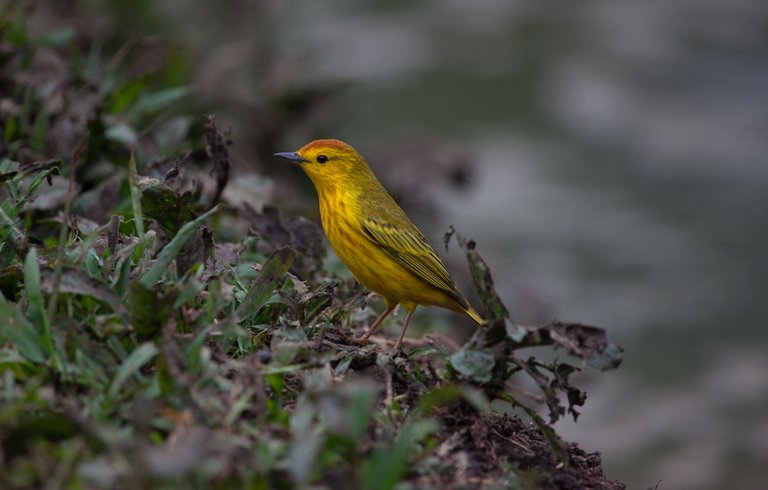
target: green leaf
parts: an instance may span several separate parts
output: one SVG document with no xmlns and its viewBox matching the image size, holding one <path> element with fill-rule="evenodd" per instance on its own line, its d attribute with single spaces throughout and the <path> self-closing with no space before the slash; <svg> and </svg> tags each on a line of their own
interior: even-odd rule
<svg viewBox="0 0 768 490">
<path fill-rule="evenodd" d="M 2 348 L 0 351 L 0 372 L 4 372 L 4 374 L 13 376 L 12 371 L 4 369 L 9 366 L 7 365 L 15 366 L 28 363 L 29 359 L 18 351 L 8 348 Z M 0 323 L 0 337 L 1 339 L 3 334 L 2 331 L 3 325 Z M 6 399 L 11 398 L 10 396 L 6 396 Z M 32 361 L 35 362 L 43 362 L 41 361 Z M 7 382 L 3 379 L 3 383 Z"/>
<path fill-rule="evenodd" d="M 17 137 L 18 131 L 18 121 L 16 117 L 12 116 L 6 120 L 6 124 L 4 130 L 4 138 L 6 143 L 10 143 L 12 141 Z"/>
<path fill-rule="evenodd" d="M 60 171 L 58 167 L 53 167 L 35 173 L 34 177 L 26 188 L 24 192 L 25 193 L 24 198 L 25 201 L 31 195 L 36 192 L 40 185 L 48 179 L 50 175 L 59 175 Z M 29 174 L 29 172 L 22 172 L 19 176 L 25 176 Z"/>
<path fill-rule="evenodd" d="M 14 300 L 23 288 L 23 269 L 19 264 L 15 264 L 0 270 L 0 296 L 4 296 L 9 299 Z"/>
<path fill-rule="evenodd" d="M 28 309 L 29 315 L 39 332 L 45 332 L 48 328 L 48 320 L 46 316 L 45 308 L 41 288 L 41 280 L 36 247 L 31 247 L 28 252 L 25 260 L 24 273 L 24 278 L 25 288 L 29 305 Z"/>
<path fill-rule="evenodd" d="M 3 25 L 4 30 L 3 35 L 8 42 L 15 46 L 22 46 L 28 43 L 28 35 L 26 19 L 21 15 L 18 12 L 15 19 L 7 21 L 7 25 Z M 10 14 L 10 12 L 4 12 L 4 15 Z M 6 4 L 3 9 L 7 8 Z"/>
<path fill-rule="evenodd" d="M 101 259 L 93 248 L 90 248 L 86 256 L 85 264 L 85 268 L 87 272 L 92 278 L 100 280 L 104 279 L 102 274 L 103 260 Z"/>
<path fill-rule="evenodd" d="M 29 144 L 32 149 L 41 154 L 45 149 L 45 140 L 48 128 L 48 115 L 44 109 L 40 108 L 37 113 L 33 124 L 32 131 L 29 137 Z"/>
<path fill-rule="evenodd" d="M 59 46 L 68 42 L 75 38 L 75 32 L 70 26 L 56 30 L 50 31 L 35 40 L 34 44 L 39 47 L 52 47 Z"/>
<path fill-rule="evenodd" d="M 438 422 L 431 419 L 417 421 L 408 425 L 403 428 L 392 446 L 376 450 L 371 458 L 363 468 L 361 486 L 365 490 L 391 490 L 402 478 L 406 469 L 409 453 L 415 449 L 418 442 L 430 434 L 436 432 L 439 428 Z"/>
<path fill-rule="evenodd" d="M 105 130 L 104 136 L 108 139 L 122 144 L 126 146 L 133 146 L 137 144 L 139 140 L 139 135 L 134 127 L 125 122 L 119 122 Z"/>
<path fill-rule="evenodd" d="M 127 291 L 129 283 L 131 270 L 132 268 L 133 262 L 130 256 L 128 256 L 118 261 L 115 272 L 113 273 L 112 282 L 112 286 L 120 298 L 124 297 Z"/>
<path fill-rule="evenodd" d="M 125 383 L 131 376 L 138 374 L 140 369 L 158 354 L 158 348 L 151 342 L 145 342 L 133 351 L 123 362 L 118 369 L 116 374 L 108 391 L 109 398 L 115 398 L 118 394 Z"/>
<path fill-rule="evenodd" d="M 79 269 L 65 268 L 62 271 L 59 287 L 59 292 L 77 294 L 93 298 L 106 303 L 116 312 L 121 312 L 123 309 L 120 299 L 117 295 L 108 285 L 101 281 L 90 276 L 85 272 Z M 42 287 L 47 292 L 53 289 L 53 271 L 45 271 Z"/>
<path fill-rule="evenodd" d="M 177 309 L 189 301 L 194 298 L 203 291 L 204 285 L 199 281 L 193 278 L 180 290 L 180 291 L 173 305 L 173 309 Z"/>
<path fill-rule="evenodd" d="M 591 367 L 603 371 L 615 369 L 619 367 L 623 360 L 623 348 L 617 344 L 611 343 L 607 343 L 600 351 L 587 358 L 587 364 Z"/>
<path fill-rule="evenodd" d="M 495 363 L 493 354 L 487 351 L 473 350 L 463 348 L 450 356 L 450 365 L 457 371 L 466 377 L 477 382 L 484 383 L 490 381 L 492 377 L 492 373 Z"/>
<path fill-rule="evenodd" d="M 4 297 L 0 294 L 0 337 L 6 339 L 15 346 L 18 351 L 23 357 L 32 362 L 41 363 L 45 362 L 46 358 L 46 350 L 42 336 L 34 327 L 13 305 L 6 301 Z"/>
<path fill-rule="evenodd" d="M 184 223 L 188 222 L 194 218 L 196 214 L 194 207 L 195 196 L 190 191 L 180 194 L 176 192 L 167 184 L 157 179 L 151 178 L 141 178 L 138 183 L 141 190 L 141 207 L 144 215 L 156 221 L 163 229 L 168 236 L 175 235 Z"/>
<path fill-rule="evenodd" d="M 123 85 L 112 93 L 107 103 L 107 108 L 112 114 L 116 114 L 128 107 L 132 103 L 146 90 L 146 81 L 142 79 L 138 79 L 129 82 Z"/>
<path fill-rule="evenodd" d="M 316 465 L 316 461 L 322 447 L 323 437 L 319 432 L 313 429 L 313 423 L 316 413 L 316 407 L 303 398 L 298 403 L 291 417 L 291 431 L 293 436 L 288 455 L 288 468 L 295 482 L 301 487 L 305 487 L 309 482 Z"/>
<path fill-rule="evenodd" d="M 153 266 L 141 277 L 140 282 L 147 289 L 151 288 L 162 276 L 171 262 L 178 254 L 184 245 L 192 236 L 199 227 L 211 216 L 219 210 L 219 204 L 183 226 L 172 240 L 163 249 L 159 254 Z"/>
<path fill-rule="evenodd" d="M 154 338 L 167 323 L 173 312 L 173 305 L 178 294 L 176 290 L 170 290 L 166 295 L 161 295 L 154 286 L 149 288 L 145 287 L 140 281 L 132 281 L 129 286 L 127 301 L 130 321 L 140 340 L 150 339 Z"/>
<path fill-rule="evenodd" d="M 364 389 L 365 385 L 360 385 L 356 391 L 352 399 L 349 404 L 349 417 L 346 425 L 349 437 L 354 441 L 360 440 L 366 432 L 371 422 L 371 417 L 376 399 L 376 394 L 375 390 L 368 387 Z"/>
<path fill-rule="evenodd" d="M 0 206 L 0 226 L 7 229 L 7 243 L 11 248 L 20 258 L 25 256 L 28 247 L 26 234 L 14 224 L 13 220 Z"/>
<path fill-rule="evenodd" d="M 316 316 L 322 312 L 332 303 L 333 295 L 328 292 L 322 290 L 319 292 L 310 294 L 306 299 L 302 299 L 299 305 L 298 313 L 299 319 L 302 325 L 305 325 L 311 322 Z"/>
<path fill-rule="evenodd" d="M 138 99 L 133 106 L 126 111 L 126 119 L 132 120 L 138 117 L 162 110 L 168 107 L 192 93 L 192 88 L 183 86 L 170 88 L 152 93 L 144 93 Z"/>
<path fill-rule="evenodd" d="M 2 437 L 2 449 L 6 458 L 12 459 L 25 453 L 33 441 L 44 440 L 54 443 L 76 436 L 80 427 L 69 417 L 46 409 L 43 413 L 24 413 L 20 421 L 6 433 Z"/>
<path fill-rule="evenodd" d="M 253 403 L 252 399 L 257 390 L 249 387 L 243 394 L 238 397 L 227 414 L 224 419 L 224 424 L 227 426 L 231 426 L 240 415 Z"/>
<path fill-rule="evenodd" d="M 243 321 L 253 317 L 272 295 L 274 291 L 283 280 L 294 259 L 295 253 L 291 247 L 286 245 L 274 251 L 267 261 L 263 264 L 262 269 L 251 284 L 247 293 L 242 302 L 236 311 L 236 315 L 239 320 Z"/>
<path fill-rule="evenodd" d="M 194 339 L 187 348 L 186 352 L 187 356 L 187 363 L 190 373 L 197 373 L 200 367 L 201 359 L 201 352 L 205 342 L 209 335 L 212 328 L 210 325 L 198 332 Z"/>
</svg>

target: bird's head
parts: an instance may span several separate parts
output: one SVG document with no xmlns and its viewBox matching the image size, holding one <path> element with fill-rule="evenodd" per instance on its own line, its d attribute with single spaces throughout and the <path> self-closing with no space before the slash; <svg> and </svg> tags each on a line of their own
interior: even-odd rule
<svg viewBox="0 0 768 490">
<path fill-rule="evenodd" d="M 351 146 L 339 140 L 331 139 L 313 140 L 295 152 L 275 153 L 276 156 L 298 163 L 311 179 L 318 192 L 338 186 L 343 186 L 347 187 L 366 180 L 370 179 L 373 175 L 365 159 Z"/>
</svg>

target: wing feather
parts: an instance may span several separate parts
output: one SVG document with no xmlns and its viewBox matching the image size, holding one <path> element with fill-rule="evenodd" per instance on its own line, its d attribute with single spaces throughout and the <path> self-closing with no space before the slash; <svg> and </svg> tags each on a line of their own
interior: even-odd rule
<svg viewBox="0 0 768 490">
<path fill-rule="evenodd" d="M 466 302 L 458 291 L 442 261 L 427 240 L 413 225 L 407 226 L 397 226 L 371 218 L 365 218 L 362 223 L 363 229 L 369 239 L 378 245 L 401 265 L 418 277 L 430 285 L 446 292 L 464 307 Z"/>
</svg>

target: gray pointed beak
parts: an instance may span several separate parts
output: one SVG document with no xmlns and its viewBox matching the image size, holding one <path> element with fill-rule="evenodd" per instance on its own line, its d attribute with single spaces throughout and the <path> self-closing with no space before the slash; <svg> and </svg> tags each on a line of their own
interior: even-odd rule
<svg viewBox="0 0 768 490">
<path fill-rule="evenodd" d="M 303 158 L 296 152 L 281 152 L 279 153 L 275 153 L 274 156 L 282 158 L 293 161 L 299 163 L 304 163 L 309 162 Z"/>
</svg>

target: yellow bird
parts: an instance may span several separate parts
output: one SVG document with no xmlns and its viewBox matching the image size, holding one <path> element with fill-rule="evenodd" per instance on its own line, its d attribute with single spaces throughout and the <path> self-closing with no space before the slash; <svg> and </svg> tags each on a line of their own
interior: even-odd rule
<svg viewBox="0 0 768 490">
<path fill-rule="evenodd" d="M 365 342 L 399 303 L 408 311 L 394 350 L 400 346 L 416 307 L 420 305 L 443 307 L 467 315 L 479 325 L 485 323 L 459 291 L 436 251 L 376 178 L 365 159 L 350 145 L 336 139 L 323 139 L 310 142 L 295 152 L 276 153 L 275 155 L 298 163 L 309 177 L 317 191 L 322 224 L 330 243 L 339 257 L 362 285 L 383 296 L 387 307 L 358 341 Z"/>
</svg>

